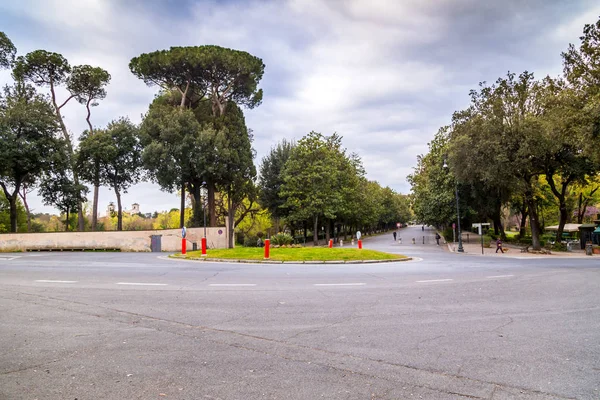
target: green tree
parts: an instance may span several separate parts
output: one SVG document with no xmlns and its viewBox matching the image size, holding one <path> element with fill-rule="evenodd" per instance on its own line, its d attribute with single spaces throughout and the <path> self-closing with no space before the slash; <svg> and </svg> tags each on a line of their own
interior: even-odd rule
<svg viewBox="0 0 600 400">
<path fill-rule="evenodd" d="M 132 185 L 140 181 L 141 173 L 141 147 L 138 137 L 138 130 L 126 117 L 110 122 L 106 130 L 97 130 L 95 134 L 83 134 L 78 155 L 78 162 L 83 172 L 86 165 L 99 166 L 99 182 L 111 187 L 114 191 L 117 199 L 117 230 L 123 230 L 123 220 L 121 196 Z M 81 177 L 95 179 L 95 171 L 88 175 L 84 175 Z"/>
<path fill-rule="evenodd" d="M 66 59 L 60 54 L 41 50 L 37 50 L 18 58 L 13 71 L 14 79 L 23 79 L 39 86 L 48 87 L 50 91 L 52 104 L 67 147 L 67 155 L 76 187 L 82 187 L 79 183 L 79 171 L 75 168 L 76 163 L 73 144 L 62 115 L 62 109 L 71 99 L 75 98 L 79 101 L 88 104 L 88 108 L 96 100 L 104 97 L 104 87 L 110 78 L 106 71 L 88 66 L 77 67 L 73 70 Z M 57 95 L 57 89 L 64 84 L 69 91 L 69 95 L 60 105 Z M 78 205 L 78 226 L 80 231 L 84 231 L 83 206 Z M 84 198 L 83 194 L 77 197 Z M 89 124 L 89 114 L 87 119 Z"/>
<path fill-rule="evenodd" d="M 70 215 L 79 211 L 79 209 L 86 200 L 85 195 L 88 189 L 84 185 L 76 183 L 72 174 L 70 161 L 68 155 L 68 146 L 63 142 L 62 150 L 53 154 L 50 168 L 43 170 L 39 193 L 42 197 L 44 204 L 56 207 L 59 211 L 65 215 L 65 230 L 68 231 L 70 224 Z"/>
<path fill-rule="evenodd" d="M 276 147 L 272 147 L 269 154 L 262 159 L 260 167 L 259 192 L 259 201 L 261 205 L 269 211 L 275 222 L 275 230 L 279 233 L 279 225 L 281 217 L 287 215 L 286 211 L 283 206 L 286 200 L 279 196 L 280 190 L 283 183 L 282 171 L 295 146 L 294 142 L 289 142 L 285 139 L 278 143 Z"/>
<path fill-rule="evenodd" d="M 11 67 L 14 61 L 16 53 L 16 48 L 12 42 L 4 32 L 0 31 L 0 69 L 6 69 Z"/>
<path fill-rule="evenodd" d="M 67 83 L 67 88 L 71 94 L 75 94 L 75 98 L 80 104 L 85 105 L 87 111 L 86 120 L 89 127 L 89 133 L 93 135 L 94 131 L 90 118 L 91 116 L 91 107 L 98 106 L 98 101 L 106 97 L 106 92 L 105 88 L 110 81 L 111 77 L 109 73 L 101 68 L 88 65 L 82 65 L 73 67 Z M 89 180 L 94 185 L 94 191 L 92 205 L 92 230 L 96 230 L 98 214 L 98 202 L 100 182 L 100 167 L 97 161 L 89 166 L 93 172 L 93 179 Z M 81 175 L 89 172 L 79 170 Z"/>
<path fill-rule="evenodd" d="M 143 54 L 132 59 L 129 66 L 132 73 L 149 85 L 157 85 L 167 92 L 175 90 L 180 96 L 179 108 L 194 107 L 206 100 L 211 104 L 213 118 L 224 116 L 229 103 L 252 108 L 260 104 L 262 97 L 262 90 L 257 87 L 263 75 L 264 65 L 260 59 L 246 52 L 214 46 L 197 46 L 195 47 L 172 47 L 168 50 L 164 50 Z M 215 191 L 218 180 L 209 174 L 204 175 L 208 191 L 209 222 L 212 227 L 216 225 Z M 185 182 L 181 178 L 179 182 L 182 188 L 182 210 L 185 203 Z"/>
<path fill-rule="evenodd" d="M 292 220 L 311 220 L 313 224 L 313 240 L 316 246 L 318 243 L 319 219 L 334 220 L 343 202 L 343 193 L 339 190 L 339 182 L 344 180 L 339 172 L 343 169 L 341 164 L 349 162 L 341 147 L 341 138 L 336 134 L 326 137 L 319 133 L 313 131 L 301 139 L 293 150 L 285 166 L 282 174 L 284 183 L 281 188 L 280 195 L 287 200 L 283 205 L 290 209 L 290 216 Z"/>
<path fill-rule="evenodd" d="M 23 184 L 33 184 L 41 172 L 48 168 L 50 161 L 57 149 L 58 143 L 54 136 L 58 129 L 52 108 L 43 96 L 38 95 L 33 87 L 25 84 L 21 81 L 17 81 L 12 87 L 5 87 L 3 96 L 0 96 L 0 143 L 0 184 L 10 205 L 10 232 L 17 232 L 17 202 L 20 190 Z"/>
</svg>

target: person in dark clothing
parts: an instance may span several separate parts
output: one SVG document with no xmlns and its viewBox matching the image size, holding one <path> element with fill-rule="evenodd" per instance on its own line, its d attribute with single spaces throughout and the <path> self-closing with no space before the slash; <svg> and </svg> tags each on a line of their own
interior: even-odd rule
<svg viewBox="0 0 600 400">
<path fill-rule="evenodd" d="M 437 245 L 439 246 L 440 245 L 439 241 L 441 237 L 439 234 L 440 233 L 436 233 L 435 237 Z"/>
<path fill-rule="evenodd" d="M 422 227 L 422 231 L 424 231 L 424 224 Z"/>
<path fill-rule="evenodd" d="M 393 235 L 394 240 L 395 242 L 397 238 L 397 234 L 394 230 Z"/>
<path fill-rule="evenodd" d="M 502 246 L 502 242 L 500 238 L 498 238 L 496 242 L 497 247 L 496 249 L 496 253 L 497 253 L 499 249 L 503 255 L 504 252 Z"/>
</svg>

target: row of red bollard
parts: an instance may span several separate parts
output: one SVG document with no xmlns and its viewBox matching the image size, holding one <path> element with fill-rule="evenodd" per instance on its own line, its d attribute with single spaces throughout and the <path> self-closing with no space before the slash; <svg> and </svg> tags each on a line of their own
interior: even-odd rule
<svg viewBox="0 0 600 400">
<path fill-rule="evenodd" d="M 264 259 L 270 259 L 270 240 L 265 238 L 264 245 Z M 207 255 L 206 238 L 201 238 L 201 256 L 205 257 Z M 182 238 L 182 255 L 186 254 L 187 243 L 185 238 Z M 333 248 L 333 240 L 329 240 L 328 248 Z M 358 240 L 358 249 L 362 249 L 362 240 Z"/>
<path fill-rule="evenodd" d="M 201 256 L 205 257 L 207 254 L 207 240 L 204 236 L 201 240 Z M 182 255 L 185 255 L 186 253 L 187 247 L 187 243 L 185 238 L 182 238 Z"/>
</svg>

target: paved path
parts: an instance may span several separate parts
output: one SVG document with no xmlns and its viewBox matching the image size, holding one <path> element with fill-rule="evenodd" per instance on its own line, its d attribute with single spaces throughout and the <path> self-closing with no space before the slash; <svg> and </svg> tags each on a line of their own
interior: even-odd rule
<svg viewBox="0 0 600 400">
<path fill-rule="evenodd" d="M 453 253 L 432 243 L 409 245 L 393 242 L 391 234 L 365 239 L 365 247 L 412 255 L 416 261 L 369 265 L 264 265 L 184 262 L 158 258 L 155 254 L 26 253 L 0 256 L 0 399 L 353 399 L 591 399 L 600 398 L 600 267 L 597 259 L 517 259 L 505 257 L 477 257 Z M 402 236 L 420 233 L 420 227 L 401 230 Z"/>
</svg>

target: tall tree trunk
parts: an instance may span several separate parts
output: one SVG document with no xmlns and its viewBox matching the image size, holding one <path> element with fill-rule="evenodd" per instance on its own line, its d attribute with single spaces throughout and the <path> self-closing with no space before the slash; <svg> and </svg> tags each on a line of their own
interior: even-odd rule
<svg viewBox="0 0 600 400">
<path fill-rule="evenodd" d="M 121 196 L 117 186 L 116 187 L 116 184 L 114 188 L 117 199 L 117 231 L 121 231 L 123 230 L 122 223 L 122 211 Z"/>
<path fill-rule="evenodd" d="M 313 240 L 314 246 L 318 246 L 318 216 L 314 216 L 313 233 Z"/>
<path fill-rule="evenodd" d="M 306 243 L 307 239 L 307 222 L 306 219 L 303 223 L 303 229 L 304 243 Z"/>
<path fill-rule="evenodd" d="M 70 99 L 74 97 L 72 94 L 63 104 L 59 106 L 56 101 L 56 96 L 54 87 L 54 83 L 51 78 L 50 85 L 51 97 L 53 105 L 55 109 L 58 121 L 69 152 L 69 156 L 71 168 L 73 175 L 74 181 L 76 185 L 80 184 L 78 172 L 74 164 L 74 151 L 69 133 L 64 123 L 61 113 L 61 109 Z M 84 223 L 83 207 L 83 203 L 84 202 L 80 201 L 78 207 L 78 231 L 84 231 L 85 226 Z"/>
<path fill-rule="evenodd" d="M 66 211 L 66 216 L 65 227 L 65 231 L 68 232 L 69 230 L 69 209 L 67 206 Z"/>
<path fill-rule="evenodd" d="M 227 201 L 228 209 L 227 213 L 228 221 L 228 248 L 234 248 L 234 237 L 235 223 L 234 219 L 235 215 L 235 210 L 234 203 L 232 200 L 232 191 L 228 189 L 227 197 Z"/>
<path fill-rule="evenodd" d="M 207 181 L 207 198 L 209 214 L 209 226 L 214 227 L 217 225 L 216 211 L 215 196 L 216 190 L 214 182 L 210 181 Z"/>
<path fill-rule="evenodd" d="M 537 212 L 537 208 L 533 197 L 533 193 L 529 187 L 526 192 L 526 199 L 530 217 L 530 223 L 532 234 L 532 246 L 533 250 L 541 250 L 540 235 L 541 228 L 540 230 L 539 218 Z"/>
<path fill-rule="evenodd" d="M 519 236 L 522 238 L 526 236 L 526 226 L 528 215 L 528 211 L 527 204 L 524 197 L 523 196 L 522 203 L 522 204 L 520 208 L 521 214 L 521 218 L 519 230 Z"/>
<path fill-rule="evenodd" d="M 19 195 L 21 198 L 25 207 L 27 216 L 27 232 L 31 232 L 31 213 L 28 205 L 26 195 L 27 197 L 27 185 L 24 184 L 22 190 L 22 194 L 19 190 Z"/>
<path fill-rule="evenodd" d="M 559 211 L 560 215 L 559 224 L 557 232 L 557 240 L 559 243 L 562 239 L 563 230 L 568 218 L 568 214 L 566 202 L 566 193 L 571 180 L 570 176 L 564 181 L 563 181 L 559 192 L 558 188 L 557 188 L 553 178 L 553 174 L 551 172 L 546 175 L 546 177 L 552 192 L 559 202 Z"/>
<path fill-rule="evenodd" d="M 325 233 L 326 233 L 325 239 L 325 243 L 328 244 L 331 236 L 330 231 L 331 221 L 328 219 L 326 219 L 325 222 L 326 229 Z"/>
<path fill-rule="evenodd" d="M 191 227 L 199 227 L 203 226 L 203 205 L 201 193 L 201 185 L 195 184 L 190 184 L 189 190 L 192 195 L 193 200 L 192 209 L 192 216 Z"/>
<path fill-rule="evenodd" d="M 180 226 L 178 227 L 182 228 L 184 227 L 185 217 L 185 194 L 186 192 L 185 183 L 182 183 L 181 188 L 181 196 L 180 215 Z"/>
<path fill-rule="evenodd" d="M 100 184 L 99 167 L 99 162 L 100 161 L 96 160 L 94 166 L 95 169 L 94 174 L 94 189 L 92 209 L 92 225 L 91 230 L 96 232 L 97 227 L 98 215 L 98 211 L 99 189 Z"/>
<path fill-rule="evenodd" d="M 10 218 L 10 230 L 13 234 L 17 232 L 17 200 L 16 196 L 12 196 L 8 197 L 7 195 L 8 202 L 9 200 Z"/>
</svg>

